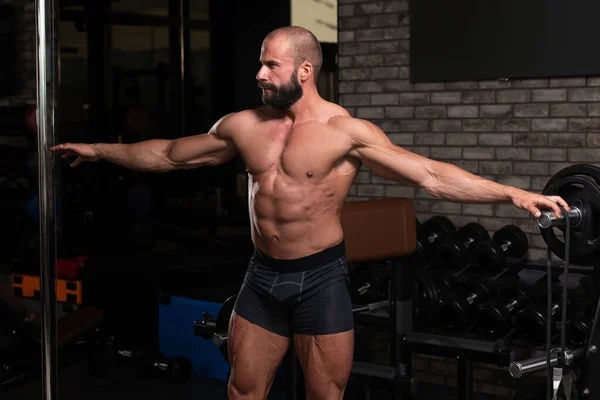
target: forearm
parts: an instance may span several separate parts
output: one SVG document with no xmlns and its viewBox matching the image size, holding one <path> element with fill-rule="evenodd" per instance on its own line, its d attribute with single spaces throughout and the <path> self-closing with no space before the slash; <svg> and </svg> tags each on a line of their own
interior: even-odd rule
<svg viewBox="0 0 600 400">
<path fill-rule="evenodd" d="M 433 195 L 451 201 L 469 203 L 487 203 L 511 201 L 517 193 L 523 190 L 513 187 L 502 185 L 475 175 L 451 164 L 440 162 L 431 162 L 429 166 L 429 177 L 422 182 L 422 188 Z"/>
<path fill-rule="evenodd" d="M 127 168 L 136 170 L 161 172 L 173 169 L 173 165 L 168 160 L 166 156 L 171 141 L 156 139 L 130 144 L 126 144 L 114 143 L 116 144 L 101 143 L 93 144 L 98 156 L 110 162 Z"/>
</svg>

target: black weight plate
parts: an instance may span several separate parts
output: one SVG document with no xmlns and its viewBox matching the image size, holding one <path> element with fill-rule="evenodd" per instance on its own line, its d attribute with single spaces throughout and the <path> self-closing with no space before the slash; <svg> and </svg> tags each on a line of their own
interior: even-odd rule
<svg viewBox="0 0 600 400">
<path fill-rule="evenodd" d="M 477 302 L 480 303 L 485 300 L 484 297 L 490 294 L 490 289 L 488 284 L 482 280 L 478 279 L 470 279 L 461 283 L 462 294 L 463 292 L 467 297 L 474 294 L 478 296 Z"/>
<path fill-rule="evenodd" d="M 505 256 L 504 252 L 498 243 L 492 240 L 482 240 L 476 244 L 473 250 L 473 263 L 480 272 L 484 274 L 495 274 L 500 272 L 505 266 Z"/>
<path fill-rule="evenodd" d="M 465 225 L 458 230 L 458 236 L 463 242 L 472 239 L 474 244 L 475 243 L 481 240 L 489 240 L 490 238 L 488 231 L 484 228 L 481 224 L 473 222 L 474 223 L 469 223 Z"/>
<path fill-rule="evenodd" d="M 566 335 L 569 342 L 571 345 L 578 347 L 584 346 L 590 338 L 591 328 L 593 324 L 593 320 L 591 318 L 584 316 L 576 316 L 567 322 L 567 331 Z"/>
<path fill-rule="evenodd" d="M 447 291 L 454 287 L 457 283 L 456 277 L 449 273 L 445 273 L 441 272 L 435 274 L 434 280 L 438 293 L 442 294 Z"/>
<path fill-rule="evenodd" d="M 417 320 L 421 322 L 433 317 L 434 308 L 438 300 L 438 292 L 432 275 L 426 271 L 421 270 L 417 270 L 415 277 L 416 286 L 415 307 L 414 313 Z"/>
<path fill-rule="evenodd" d="M 456 228 L 453 222 L 445 216 L 434 216 L 423 223 L 422 227 L 423 245 L 425 253 L 431 252 L 431 246 L 437 241 L 446 236 L 455 235 L 456 233 Z M 436 234 L 437 238 L 431 238 Z"/>
<path fill-rule="evenodd" d="M 582 221 L 578 226 L 571 229 L 570 262 L 577 265 L 586 266 L 594 265 L 599 252 L 600 240 L 600 168 L 592 165 L 581 164 L 568 167 L 560 171 L 549 180 L 543 191 L 545 195 L 559 195 L 571 206 L 577 206 L 582 212 Z M 557 235 L 558 231 L 562 231 L 562 235 L 564 239 L 564 228 L 540 228 L 543 237 L 552 252 L 561 259 L 565 259 L 565 247 L 564 240 Z"/>
<path fill-rule="evenodd" d="M 507 334 L 510 330 L 512 326 L 512 315 L 505 305 L 505 303 L 497 299 L 493 299 L 482 304 L 477 307 L 476 323 L 478 331 L 485 336 L 498 338 Z"/>
<path fill-rule="evenodd" d="M 546 334 L 546 308 L 538 305 L 527 307 L 521 310 L 515 315 L 514 324 L 515 334 L 520 338 L 531 342 L 535 344 L 540 344 L 545 342 Z"/>
<path fill-rule="evenodd" d="M 435 262 L 438 268 L 445 270 L 459 271 L 466 267 L 468 263 L 468 250 L 465 246 L 462 240 L 455 236 L 444 237 L 435 248 Z"/>
<path fill-rule="evenodd" d="M 219 311 L 216 323 L 215 333 L 225 334 L 225 336 L 228 332 L 229 323 L 233 310 L 237 297 L 236 295 L 231 296 L 224 302 Z M 229 362 L 227 347 L 228 347 L 227 342 L 221 346 L 219 348 L 225 360 Z"/>
<path fill-rule="evenodd" d="M 528 239 L 524 232 L 518 227 L 514 225 L 507 225 L 495 233 L 493 237 L 494 241 L 501 245 L 509 240 L 511 244 L 505 252 L 506 256 L 517 258 L 522 258 L 528 250 Z"/>
<path fill-rule="evenodd" d="M 470 325 L 471 305 L 462 294 L 454 293 L 441 299 L 438 303 L 436 313 L 435 326 L 439 329 L 447 332 L 458 333 L 464 332 Z"/>
</svg>

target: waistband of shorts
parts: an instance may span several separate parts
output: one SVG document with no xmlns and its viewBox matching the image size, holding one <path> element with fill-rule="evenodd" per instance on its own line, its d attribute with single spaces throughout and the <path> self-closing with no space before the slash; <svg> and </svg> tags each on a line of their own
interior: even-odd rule
<svg viewBox="0 0 600 400">
<path fill-rule="evenodd" d="M 255 247 L 252 259 L 257 264 L 278 272 L 299 272 L 318 268 L 345 257 L 345 242 L 343 241 L 336 245 L 311 255 L 295 259 L 277 259 L 269 256 Z"/>
</svg>

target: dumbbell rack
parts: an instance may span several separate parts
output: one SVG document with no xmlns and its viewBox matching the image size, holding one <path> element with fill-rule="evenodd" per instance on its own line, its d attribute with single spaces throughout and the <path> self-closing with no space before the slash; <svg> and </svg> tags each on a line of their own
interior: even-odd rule
<svg viewBox="0 0 600 400">
<path fill-rule="evenodd" d="M 411 374 L 411 355 L 415 353 L 457 358 L 457 394 L 459 400 L 471 400 L 473 393 L 473 362 L 492 363 L 507 367 L 516 357 L 515 350 L 508 348 L 503 341 L 489 341 L 417 332 L 413 332 L 413 307 L 415 292 L 415 254 L 391 261 L 389 299 L 389 316 L 372 315 L 367 313 L 355 315 L 355 324 L 387 326 L 390 333 L 390 352 L 389 367 L 366 362 L 353 361 L 352 373 L 360 375 L 362 379 L 370 377 L 369 384 L 375 387 L 386 388 L 401 394 L 403 399 L 409 399 L 416 389 L 416 383 Z"/>
<path fill-rule="evenodd" d="M 581 375 L 579 379 L 578 386 L 580 389 L 580 393 L 584 396 L 583 399 L 597 399 L 600 395 L 600 382 L 597 378 L 600 367 L 600 330 L 598 327 L 598 320 L 600 317 L 600 299 L 599 299 L 593 320 L 593 325 L 591 330 L 589 339 L 586 346 L 585 353 L 581 362 Z M 600 264 L 595 264 L 592 275 L 597 279 L 600 277 Z"/>
</svg>

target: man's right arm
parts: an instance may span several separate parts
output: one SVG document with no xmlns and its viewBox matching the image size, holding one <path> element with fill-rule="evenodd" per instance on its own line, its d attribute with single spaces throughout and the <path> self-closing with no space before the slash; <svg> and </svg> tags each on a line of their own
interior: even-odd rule
<svg viewBox="0 0 600 400">
<path fill-rule="evenodd" d="M 145 171 L 164 172 L 176 169 L 187 169 L 221 164 L 235 157 L 236 151 L 232 138 L 232 126 L 235 122 L 231 118 L 234 114 L 229 114 L 218 121 L 208 133 L 171 140 L 156 139 L 130 144 L 111 143 L 81 144 L 66 143 L 52 147 L 50 150 L 62 153 L 62 158 L 78 157 L 71 165 L 76 166 L 83 162 L 104 159 L 112 163 L 131 169 Z"/>
</svg>

